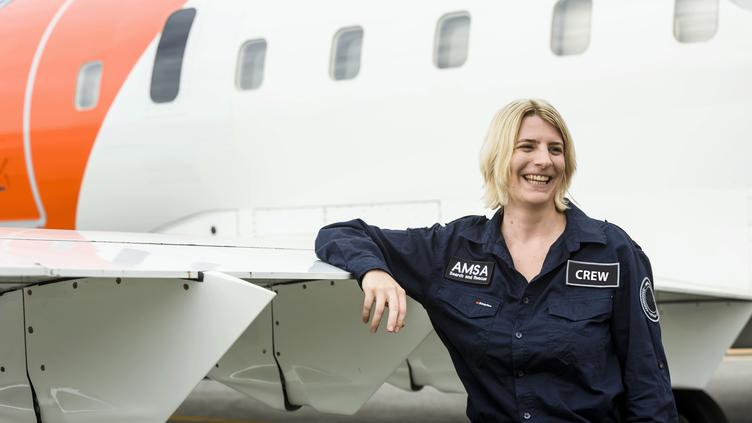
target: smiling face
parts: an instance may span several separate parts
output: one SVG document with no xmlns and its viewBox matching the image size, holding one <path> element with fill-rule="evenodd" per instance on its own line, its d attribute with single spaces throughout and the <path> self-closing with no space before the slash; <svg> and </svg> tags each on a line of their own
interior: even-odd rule
<svg viewBox="0 0 752 423">
<path fill-rule="evenodd" d="M 510 204 L 526 207 L 532 206 L 537 207 L 549 204 L 555 208 L 555 197 L 559 187 L 563 182 L 565 171 L 565 159 L 563 139 L 558 129 L 537 115 L 529 115 L 522 120 L 517 138 L 514 145 L 509 168 L 508 191 Z"/>
<path fill-rule="evenodd" d="M 480 168 L 484 183 L 484 204 L 489 208 L 505 207 L 513 203 L 524 207 L 548 205 L 552 200 L 557 212 L 564 212 L 568 207 L 568 201 L 565 197 L 573 178 L 577 165 L 574 145 L 567 126 L 559 112 L 550 103 L 540 99 L 520 99 L 511 102 L 499 110 L 492 119 L 480 152 Z"/>
</svg>

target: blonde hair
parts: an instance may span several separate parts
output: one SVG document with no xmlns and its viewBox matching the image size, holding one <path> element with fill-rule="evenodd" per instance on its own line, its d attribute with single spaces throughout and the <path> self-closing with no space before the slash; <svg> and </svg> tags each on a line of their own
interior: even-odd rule
<svg viewBox="0 0 752 423">
<path fill-rule="evenodd" d="M 525 117 L 536 115 L 553 126 L 560 132 L 564 146 L 564 154 L 565 166 L 563 178 L 558 187 L 554 198 L 556 209 L 561 212 L 568 208 L 568 202 L 565 197 L 571 183 L 576 167 L 575 151 L 571 136 L 563 119 L 557 110 L 546 101 L 538 99 L 520 99 L 509 103 L 497 112 L 492 120 L 480 153 L 480 168 L 484 181 L 484 202 L 486 207 L 493 209 L 504 206 L 509 202 L 508 185 L 511 172 L 510 165 L 511 159 L 522 122 Z"/>
</svg>

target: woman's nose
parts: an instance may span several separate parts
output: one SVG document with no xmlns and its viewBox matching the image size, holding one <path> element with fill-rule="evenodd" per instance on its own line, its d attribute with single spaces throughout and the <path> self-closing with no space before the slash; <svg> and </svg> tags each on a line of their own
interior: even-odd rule
<svg viewBox="0 0 752 423">
<path fill-rule="evenodd" d="M 534 156 L 534 164 L 541 167 L 546 167 L 552 163 L 551 156 L 547 148 L 536 148 Z"/>
</svg>

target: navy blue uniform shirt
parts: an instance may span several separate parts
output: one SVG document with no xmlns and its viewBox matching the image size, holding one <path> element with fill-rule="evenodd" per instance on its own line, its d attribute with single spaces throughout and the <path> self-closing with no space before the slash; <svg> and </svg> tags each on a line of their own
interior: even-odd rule
<svg viewBox="0 0 752 423">
<path fill-rule="evenodd" d="M 379 269 L 389 272 L 411 297 L 423 305 L 437 333 L 449 351 L 456 370 L 468 394 L 467 414 L 472 422 L 674 422 L 678 420 L 658 323 L 660 318 L 653 293 L 651 265 L 642 250 L 618 226 L 589 218 L 573 205 L 569 205 L 564 232 L 549 250 L 540 272 L 530 283 L 516 270 L 500 231 L 502 215 L 500 211 L 490 220 L 483 216 L 468 216 L 447 224 L 418 229 L 388 230 L 368 225 L 360 219 L 322 227 L 316 241 L 316 252 L 320 259 L 353 273 L 359 282 L 368 270 Z"/>
</svg>

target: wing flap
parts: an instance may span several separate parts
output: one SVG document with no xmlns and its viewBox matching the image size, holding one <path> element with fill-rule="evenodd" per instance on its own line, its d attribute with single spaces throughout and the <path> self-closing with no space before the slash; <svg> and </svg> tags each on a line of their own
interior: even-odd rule
<svg viewBox="0 0 752 423">
<path fill-rule="evenodd" d="M 383 318 L 378 333 L 372 334 L 360 319 L 363 294 L 354 280 L 339 281 L 327 280 L 317 280 L 274 286 L 278 293 L 273 305 L 275 355 L 284 376 L 289 402 L 294 405 L 309 405 L 321 412 L 344 414 L 354 414 L 373 394 L 427 335 L 432 331 L 431 323 L 420 305 L 412 299 L 408 299 L 408 325 L 398 334 L 385 333 L 386 317 Z"/>
<path fill-rule="evenodd" d="M 124 278 L 119 281 L 112 278 L 73 279 L 24 289 L 28 373 L 37 395 L 44 422 L 89 423 L 164 422 L 273 298 L 272 291 L 222 273 L 209 271 L 205 274 L 203 282 L 177 279 Z"/>
</svg>

